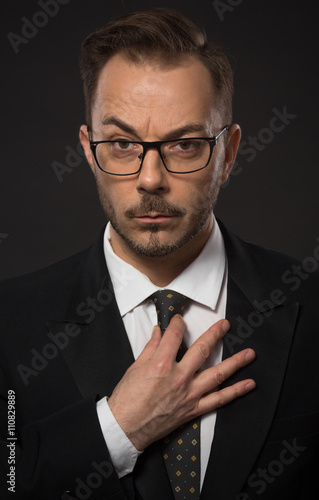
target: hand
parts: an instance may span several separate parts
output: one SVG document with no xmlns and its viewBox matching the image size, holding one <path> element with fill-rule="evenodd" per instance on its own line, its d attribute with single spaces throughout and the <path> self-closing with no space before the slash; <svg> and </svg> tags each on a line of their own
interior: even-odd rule
<svg viewBox="0 0 319 500">
<path fill-rule="evenodd" d="M 252 361 L 255 357 L 255 352 L 251 349 L 246 349 L 221 362 L 217 366 L 198 372 L 211 351 L 228 330 L 230 326 L 228 320 L 220 320 L 199 337 L 184 355 L 179 363 L 175 360 L 185 329 L 185 324 L 181 316 L 175 314 L 162 338 L 159 326 L 154 327 L 151 338 L 138 358 L 130 367 L 113 391 L 108 403 L 118 423 L 136 448 L 142 451 L 153 442 L 165 436 L 177 427 L 201 414 L 214 410 L 251 391 L 255 386 L 255 382 L 250 379 L 244 380 L 216 392 L 210 393 L 232 374 Z"/>
</svg>

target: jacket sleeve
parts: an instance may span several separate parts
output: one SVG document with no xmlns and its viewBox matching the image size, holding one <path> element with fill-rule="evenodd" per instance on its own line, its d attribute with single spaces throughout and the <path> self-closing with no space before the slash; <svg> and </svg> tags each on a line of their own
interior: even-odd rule
<svg viewBox="0 0 319 500">
<path fill-rule="evenodd" d="M 98 499 L 126 500 L 127 498 L 110 459 L 100 428 L 96 412 L 96 406 L 93 398 L 83 399 L 47 417 L 27 425 L 20 430 L 14 423 L 14 418 L 10 419 L 11 425 L 8 429 L 8 406 L 13 410 L 12 398 L 2 397 L 1 402 L 1 467 L 2 477 L 0 489 L 0 498 L 11 498 L 27 500 L 33 500 L 37 498 L 52 500 L 73 498 L 78 499 Z"/>
</svg>

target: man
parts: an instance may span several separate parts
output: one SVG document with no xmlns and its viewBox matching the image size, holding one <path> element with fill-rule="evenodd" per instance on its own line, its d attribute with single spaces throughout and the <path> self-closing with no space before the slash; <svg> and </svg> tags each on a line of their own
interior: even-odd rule
<svg viewBox="0 0 319 500">
<path fill-rule="evenodd" d="M 92 248 L 44 270 L 2 284 L 2 311 L 1 360 L 2 426 L 3 496 L 27 499 L 86 498 L 128 500 L 191 498 L 226 500 L 255 498 L 308 499 L 315 484 L 319 422 L 319 404 L 316 392 L 318 369 L 315 360 L 318 345 L 316 301 L 319 289 L 318 275 L 312 275 L 292 287 L 287 274 L 298 263 L 280 255 L 240 241 L 214 218 L 213 211 L 221 184 L 225 182 L 233 165 L 240 140 L 240 126 L 231 123 L 232 72 L 226 57 L 215 45 L 208 44 L 200 30 L 178 13 L 163 9 L 132 14 L 115 21 L 88 37 L 82 46 L 81 65 L 87 109 L 87 125 L 80 128 L 80 139 L 97 183 L 101 203 L 110 222 Z M 178 301 L 161 312 L 162 305 L 178 296 Z M 169 321 L 169 310 L 181 312 Z"/>
</svg>

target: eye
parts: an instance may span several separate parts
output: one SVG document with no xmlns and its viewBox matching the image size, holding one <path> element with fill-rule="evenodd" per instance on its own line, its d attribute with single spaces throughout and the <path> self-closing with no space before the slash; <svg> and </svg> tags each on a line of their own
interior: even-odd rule
<svg viewBox="0 0 319 500">
<path fill-rule="evenodd" d="M 127 150 L 131 147 L 132 149 L 133 145 L 131 142 L 125 141 L 116 141 L 114 144 L 115 147 L 121 150 Z"/>
<path fill-rule="evenodd" d="M 113 157 L 120 158 L 124 159 L 124 158 L 128 159 L 128 158 L 132 159 L 136 158 L 141 151 L 141 147 L 136 143 L 123 139 L 114 140 L 107 143 L 107 148 L 109 152 Z"/>
<path fill-rule="evenodd" d="M 188 141 L 185 141 L 178 143 L 177 146 L 178 147 L 183 150 L 188 150 L 195 144 Z"/>
<path fill-rule="evenodd" d="M 173 149 L 177 152 L 194 152 L 198 150 L 199 149 L 201 145 L 201 141 L 191 140 L 187 140 L 183 141 L 179 141 L 174 144 L 173 145 Z"/>
</svg>

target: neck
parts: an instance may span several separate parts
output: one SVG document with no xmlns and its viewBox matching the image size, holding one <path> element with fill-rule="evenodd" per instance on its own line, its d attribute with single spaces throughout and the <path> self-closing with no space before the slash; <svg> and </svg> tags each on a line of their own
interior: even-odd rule
<svg viewBox="0 0 319 500">
<path fill-rule="evenodd" d="M 185 269 L 195 260 L 200 253 L 207 242 L 212 230 L 214 221 L 213 216 L 205 227 L 194 238 L 177 250 L 167 255 L 159 257 L 150 257 L 138 254 L 127 245 L 123 243 L 122 238 L 119 242 L 119 237 L 111 225 L 111 232 L 110 230 L 112 248 L 115 254 L 123 260 L 137 269 L 148 277 L 156 286 L 165 287 L 170 283 Z"/>
</svg>

